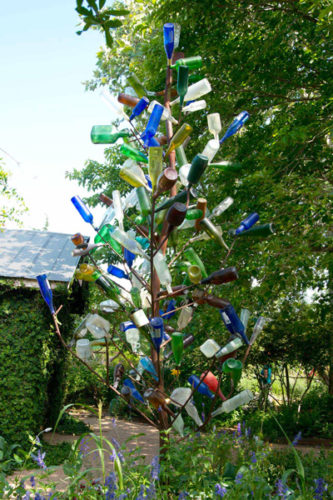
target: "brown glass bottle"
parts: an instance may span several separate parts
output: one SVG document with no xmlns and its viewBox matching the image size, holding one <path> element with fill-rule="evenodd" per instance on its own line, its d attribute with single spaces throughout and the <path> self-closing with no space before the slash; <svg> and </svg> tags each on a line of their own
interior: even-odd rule
<svg viewBox="0 0 333 500">
<path fill-rule="evenodd" d="M 99 196 L 100 201 L 101 201 L 108 206 L 114 205 L 113 204 L 113 200 L 106 195 L 102 193 Z"/>
<path fill-rule="evenodd" d="M 80 233 L 75 233 L 71 238 L 71 240 L 75 246 L 76 246 L 80 245 L 84 243 L 84 238 L 82 234 Z"/>
<path fill-rule="evenodd" d="M 187 289 L 187 286 L 185 285 L 178 285 L 173 287 L 172 288 L 172 297 L 183 295 Z M 161 291 L 163 292 L 159 292 L 158 297 L 161 298 L 162 298 L 169 295 L 167 291 Z"/>
<path fill-rule="evenodd" d="M 217 285 L 230 282 L 235 280 L 239 278 L 237 271 L 235 267 L 230 267 L 228 268 L 219 270 L 214 272 L 209 276 L 201 281 L 201 284 L 215 284 Z"/>
<path fill-rule="evenodd" d="M 156 191 L 154 194 L 155 199 L 158 195 L 159 195 L 169 190 L 173 187 L 177 180 L 178 176 L 177 172 L 175 169 L 168 167 L 161 174 L 158 179 L 157 187 Z"/>
<path fill-rule="evenodd" d="M 118 101 L 123 104 L 128 106 L 134 108 L 139 101 L 140 99 L 136 97 L 124 93 L 120 93 L 119 95 L 118 93 Z"/>
<path fill-rule="evenodd" d="M 198 198 L 196 208 L 201 210 L 202 212 L 202 216 L 195 221 L 195 229 L 198 231 L 200 231 L 200 221 L 205 217 L 207 205 L 207 200 L 203 198 Z"/>
</svg>

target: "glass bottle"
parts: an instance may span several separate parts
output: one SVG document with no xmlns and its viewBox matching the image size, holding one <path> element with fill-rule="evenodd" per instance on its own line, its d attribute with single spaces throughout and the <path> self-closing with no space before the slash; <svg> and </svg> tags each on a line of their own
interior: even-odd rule
<svg viewBox="0 0 333 500">
<path fill-rule="evenodd" d="M 126 379 L 122 382 L 124 386 L 129 388 L 130 392 L 132 397 L 142 403 L 145 403 L 145 401 L 130 379 Z"/>
<path fill-rule="evenodd" d="M 163 147 L 149 147 L 149 153 L 148 157 L 149 161 L 148 166 L 148 171 L 152 184 L 152 188 L 154 192 L 156 186 L 158 178 L 162 172 L 163 168 Z"/>
<path fill-rule="evenodd" d="M 117 389 L 120 383 L 125 372 L 125 369 L 122 363 L 117 363 L 115 366 L 113 374 L 113 386 Z"/>
<path fill-rule="evenodd" d="M 192 319 L 193 315 L 193 311 L 191 307 L 190 307 L 187 306 L 182 309 L 181 309 L 179 317 L 177 323 L 177 328 L 178 330 L 182 330 L 189 324 Z"/>
<path fill-rule="evenodd" d="M 97 144 L 114 144 L 120 138 L 129 137 L 131 134 L 129 130 L 125 129 L 118 132 L 112 133 L 112 125 L 96 125 L 92 127 L 91 134 L 91 139 L 92 143 Z"/>
<path fill-rule="evenodd" d="M 133 322 L 139 329 L 145 327 L 143 326 L 149 325 L 149 320 L 146 315 L 144 311 L 141 309 L 137 309 L 132 312 L 130 316 Z"/>
<path fill-rule="evenodd" d="M 36 276 L 36 278 L 39 286 L 40 292 L 49 309 L 51 313 L 51 314 L 55 314 L 55 312 L 53 302 L 53 297 L 51 287 L 47 278 L 47 274 L 43 274 Z"/>
<path fill-rule="evenodd" d="M 179 168 L 183 166 L 184 165 L 188 164 L 185 152 L 183 145 L 178 146 L 175 151 L 176 155 L 176 158 L 177 164 Z"/>
<path fill-rule="evenodd" d="M 173 203 L 177 201 L 182 202 L 186 202 L 187 200 L 187 191 L 183 190 L 173 197 L 169 198 L 168 198 L 161 203 L 156 207 L 155 212 L 158 212 L 162 210 L 168 209 Z M 192 197 L 193 199 L 193 194 Z"/>
<path fill-rule="evenodd" d="M 99 308 L 102 312 L 107 313 L 112 313 L 119 309 L 119 304 L 112 300 L 113 299 L 109 299 L 104 301 L 103 301 L 99 304 Z"/>
<path fill-rule="evenodd" d="M 161 118 L 164 108 L 163 106 L 159 104 L 155 104 L 155 105 L 151 114 L 144 132 L 141 134 L 141 138 L 143 139 L 145 146 L 150 146 L 149 142 L 152 137 L 156 134 Z"/>
<path fill-rule="evenodd" d="M 126 328 L 125 333 L 124 331 L 126 340 L 131 346 L 133 352 L 137 354 L 140 349 L 140 335 L 139 331 L 132 322 L 130 327 Z"/>
<path fill-rule="evenodd" d="M 208 387 L 199 377 L 195 375 L 191 375 L 188 379 L 188 381 L 192 386 L 192 387 L 196 388 L 199 393 L 208 397 L 212 399 L 214 398 L 214 394 L 210 391 Z"/>
<path fill-rule="evenodd" d="M 112 232 L 112 237 L 122 246 L 131 252 L 137 255 L 139 255 L 148 260 L 149 260 L 142 248 L 135 239 L 131 238 L 126 232 L 118 228 L 117 228 Z"/>
<path fill-rule="evenodd" d="M 219 133 L 221 132 L 222 128 L 221 124 L 220 115 L 219 113 L 213 113 L 207 115 L 208 128 L 209 132 L 213 135 L 215 140 L 219 141 Z"/>
<path fill-rule="evenodd" d="M 235 389 L 241 377 L 242 373 L 242 362 L 233 358 L 230 358 L 225 361 L 224 362 L 222 366 L 222 371 L 227 374 L 229 374 L 232 380 L 233 380 L 234 387 Z"/>
<path fill-rule="evenodd" d="M 224 396 L 219 387 L 218 379 L 215 376 L 212 372 L 209 371 L 204 373 L 200 377 L 204 382 L 213 393 L 217 393 L 220 398 L 224 401 L 226 400 L 225 396 Z"/>
<path fill-rule="evenodd" d="M 172 137 L 169 145 L 165 153 L 165 158 L 173 151 L 184 143 L 185 139 L 190 135 L 193 130 L 191 126 L 189 124 L 185 123 L 181 125 L 181 126 Z"/>
<path fill-rule="evenodd" d="M 141 214 L 146 217 L 146 216 L 150 214 L 152 208 L 150 198 L 147 191 L 145 187 L 138 187 L 136 190 L 138 200 Z"/>
<path fill-rule="evenodd" d="M 132 74 L 127 77 L 127 82 L 133 89 L 137 95 L 139 99 L 143 97 L 145 95 L 147 95 L 147 92 L 145 88 L 138 78 L 133 72 Z"/>
<path fill-rule="evenodd" d="M 80 339 L 76 341 L 76 353 L 79 358 L 86 362 L 90 361 L 91 357 L 91 353 L 90 342 L 88 339 Z"/>
<path fill-rule="evenodd" d="M 197 69 L 201 67 L 202 65 L 202 57 L 200 56 L 193 56 L 191 57 L 178 59 L 171 67 L 173 69 L 178 69 L 179 66 L 186 66 L 190 69 Z"/>
<path fill-rule="evenodd" d="M 171 111 L 167 108 L 163 106 L 163 110 L 161 118 L 161 121 L 170 120 L 173 124 L 177 125 L 178 123 L 178 121 L 172 116 Z M 156 104 L 157 105 L 161 106 L 161 105 L 158 101 L 154 100 L 152 101 L 151 101 L 147 109 L 147 111 L 150 115 L 151 114 Z"/>
<path fill-rule="evenodd" d="M 179 170 L 179 178 L 181 183 L 186 187 L 188 187 L 189 182 L 188 181 L 188 175 L 191 168 L 191 164 L 184 164 L 186 165 L 182 165 Z"/>
<path fill-rule="evenodd" d="M 133 159 L 135 161 L 144 163 L 148 164 L 148 157 L 143 153 L 138 150 L 134 147 L 129 144 L 123 143 L 120 149 L 120 152 L 129 158 Z"/>
<path fill-rule="evenodd" d="M 220 215 L 226 210 L 233 204 L 234 200 L 232 197 L 227 197 L 214 208 L 208 218 L 210 219 L 214 217 L 216 217 Z"/>
<path fill-rule="evenodd" d="M 164 332 L 164 323 L 162 318 L 160 317 L 152 317 L 150 321 L 150 332 L 152 341 L 157 353 L 159 353 L 161 344 L 162 344 Z"/>
<path fill-rule="evenodd" d="M 177 92 L 180 98 L 180 107 L 184 106 L 183 105 L 184 98 L 188 89 L 188 83 L 189 69 L 187 66 L 183 65 L 179 65 L 177 69 Z"/>
<path fill-rule="evenodd" d="M 161 285 L 165 287 L 167 289 L 168 293 L 172 293 L 172 280 L 170 272 L 164 256 L 160 251 L 158 251 L 153 258 L 154 264 L 155 269 L 160 281 Z"/>
<path fill-rule="evenodd" d="M 174 431 L 178 432 L 181 437 L 184 437 L 184 422 L 181 416 L 181 414 L 180 413 L 174 421 L 173 420 L 172 427 L 176 430 Z"/>
<path fill-rule="evenodd" d="M 147 97 L 143 96 L 136 105 L 133 110 L 131 115 L 129 119 L 131 121 L 138 116 L 148 107 L 149 103 L 149 101 Z"/>
<path fill-rule="evenodd" d="M 241 311 L 240 315 L 240 319 L 244 327 L 245 333 L 247 329 L 247 323 L 248 325 L 249 318 L 251 314 L 249 310 L 245 308 L 242 308 Z"/>
<path fill-rule="evenodd" d="M 173 332 L 171 335 L 171 346 L 175 362 L 177 366 L 179 366 L 181 362 L 183 354 L 184 344 L 184 335 L 180 332 Z"/>
<path fill-rule="evenodd" d="M 75 233 L 71 238 L 71 240 L 75 246 L 81 245 L 84 244 L 85 241 L 83 235 L 80 233 Z"/>
<path fill-rule="evenodd" d="M 188 220 L 195 220 L 201 218 L 203 214 L 202 210 L 194 208 L 192 209 L 187 210 L 186 217 L 184 217 Z"/>
<path fill-rule="evenodd" d="M 239 277 L 237 271 L 235 267 L 230 267 L 228 268 L 219 270 L 214 272 L 207 277 L 202 280 L 200 284 L 214 284 L 218 285 L 236 280 Z"/>
<path fill-rule="evenodd" d="M 174 25 L 174 49 L 178 48 L 180 39 L 181 29 L 181 25 L 177 23 L 173 23 Z"/>
<path fill-rule="evenodd" d="M 177 406 L 181 407 L 183 406 L 188 414 L 195 422 L 197 426 L 201 426 L 203 424 L 200 418 L 197 410 L 194 404 L 190 398 L 192 392 L 190 388 L 180 387 L 173 390 L 170 396 L 171 402 Z"/>
<path fill-rule="evenodd" d="M 217 228 L 209 219 L 205 217 L 205 218 L 200 221 L 200 228 L 202 228 L 209 236 L 211 238 L 217 242 L 221 247 L 225 247 L 225 244 L 221 235 L 221 234 Z"/>
<path fill-rule="evenodd" d="M 224 161 L 222 161 L 218 163 L 211 163 L 210 166 L 213 167 L 217 168 L 222 171 L 226 173 L 233 173 L 237 172 L 243 168 L 242 164 L 238 162 Z"/>
<path fill-rule="evenodd" d="M 99 196 L 100 201 L 101 201 L 109 207 L 113 205 L 113 200 L 109 197 L 103 193 L 102 192 Z"/>
<path fill-rule="evenodd" d="M 210 92 L 212 89 L 210 84 L 207 78 L 206 78 L 194 83 L 188 87 L 188 90 L 184 98 L 184 102 L 192 101 L 196 100 Z M 179 96 L 178 98 L 171 102 L 170 105 L 171 106 L 175 104 L 179 103 Z"/>
<path fill-rule="evenodd" d="M 129 118 L 125 112 L 124 112 L 123 108 L 113 95 L 112 95 L 107 87 L 103 87 L 103 88 L 100 94 L 102 99 L 106 104 L 112 111 L 112 112 L 116 114 L 118 119 L 124 119 L 129 122 Z"/>
<path fill-rule="evenodd" d="M 188 267 L 187 272 L 188 275 L 191 282 L 191 283 L 196 284 L 200 283 L 201 279 L 202 279 L 202 275 L 200 267 L 196 265 L 192 265 Z"/>
<path fill-rule="evenodd" d="M 208 163 L 208 157 L 201 154 L 197 154 L 192 161 L 191 166 L 191 168 L 188 175 L 188 181 L 190 185 L 194 185 L 198 183 L 203 173 L 207 167 Z"/>
<path fill-rule="evenodd" d="M 143 172 L 140 166 L 135 163 L 136 162 L 126 162 L 120 169 L 119 174 L 120 177 L 132 186 L 136 188 L 143 186 L 144 187 L 148 187 L 147 181 Z"/>
<path fill-rule="evenodd" d="M 112 238 L 112 232 L 114 231 L 114 227 L 109 224 L 104 224 L 103 227 L 99 229 L 94 239 L 95 244 L 101 243 L 105 243 L 105 242 L 109 243 L 116 252 L 121 254 L 122 250 L 121 246 L 117 241 Z"/>
<path fill-rule="evenodd" d="M 249 342 L 245 333 L 244 325 L 243 324 L 237 314 L 235 310 L 231 304 L 228 305 L 228 306 L 220 310 L 222 318 L 225 322 L 225 318 L 227 317 L 229 321 L 234 332 L 240 334 L 242 338 L 247 345 L 249 345 Z"/>
<path fill-rule="evenodd" d="M 155 380 L 158 381 L 158 378 L 157 373 L 153 364 L 150 358 L 146 356 L 144 357 L 142 357 L 139 362 L 139 365 L 141 365 L 142 369 L 146 371 L 151 375 L 152 375 Z M 141 372 L 141 369 L 137 368 L 139 369 L 137 370 Z"/>
<path fill-rule="evenodd" d="M 200 222 L 204 219 L 206 215 L 207 205 L 207 200 L 203 198 L 198 198 L 196 207 L 197 209 L 202 211 L 202 215 L 195 221 L 195 227 L 196 231 L 200 231 Z M 207 275 L 208 274 L 204 275 L 207 276 Z"/>
<path fill-rule="evenodd" d="M 110 274 L 118 278 L 123 279 L 129 279 L 129 277 L 127 273 L 126 273 L 121 269 L 114 265 L 109 265 L 107 271 Z"/>
<path fill-rule="evenodd" d="M 262 331 L 265 325 L 269 320 L 266 318 L 262 316 L 260 316 L 257 321 L 254 327 L 253 331 L 249 344 L 252 346 L 258 336 Z"/>
<path fill-rule="evenodd" d="M 108 336 L 108 333 L 110 329 L 110 323 L 102 317 L 97 314 L 93 314 L 86 322 L 86 326 L 87 328 L 94 337 L 94 338 L 99 339 Z"/>
<path fill-rule="evenodd" d="M 187 115 L 187 114 L 204 109 L 207 107 L 207 104 L 205 100 L 196 100 L 198 101 L 191 102 L 184 106 L 182 109 L 183 114 Z"/>
<path fill-rule="evenodd" d="M 212 139 L 210 140 L 209 140 L 204 149 L 202 153 L 202 155 L 206 156 L 208 159 L 208 164 L 210 164 L 214 158 L 219 149 L 220 145 L 218 140 Z"/>
<path fill-rule="evenodd" d="M 199 348 L 202 353 L 208 358 L 211 358 L 216 355 L 216 353 L 222 348 L 212 339 L 207 339 Z"/>
<path fill-rule="evenodd" d="M 117 98 L 120 103 L 133 108 L 137 105 L 140 99 L 131 95 L 124 93 L 119 93 Z"/>
<path fill-rule="evenodd" d="M 236 235 L 237 235 L 244 231 L 249 229 L 259 220 L 259 216 L 258 214 L 254 212 L 244 219 L 239 226 L 235 231 Z"/>
<path fill-rule="evenodd" d="M 243 344 L 242 340 L 238 337 L 235 338 L 229 342 L 216 353 L 216 358 L 220 358 L 223 357 L 240 348 Z"/>
<path fill-rule="evenodd" d="M 243 111 L 235 118 L 227 130 L 227 131 L 223 137 L 220 141 L 220 145 L 221 144 L 228 138 L 235 134 L 244 124 L 248 119 L 249 117 L 249 113 L 245 111 Z"/>
<path fill-rule="evenodd" d="M 156 190 L 154 194 L 155 198 L 159 196 L 161 194 L 165 192 L 170 190 L 173 187 L 177 180 L 178 176 L 177 172 L 174 168 L 167 167 L 167 168 L 163 170 L 159 177 L 158 177 Z M 162 207 L 164 208 L 168 208 L 174 203 L 171 203 L 168 207 L 164 206 Z M 171 201 L 170 197 L 168 201 Z"/>
<path fill-rule="evenodd" d="M 123 223 L 124 215 L 123 211 L 121 198 L 119 190 L 114 190 L 112 193 L 113 206 L 115 213 L 115 217 L 118 221 L 120 229 L 123 230 Z"/>
<path fill-rule="evenodd" d="M 249 390 L 244 390 L 235 396 L 226 401 L 216 410 L 212 412 L 212 417 L 214 417 L 224 412 L 228 413 L 234 410 L 240 406 L 246 405 L 247 404 L 254 398 L 253 393 Z"/>
<path fill-rule="evenodd" d="M 183 222 L 185 218 L 187 211 L 186 205 L 182 203 L 178 202 L 175 202 L 169 209 L 166 215 L 165 219 L 169 226 L 168 233 L 169 234 L 174 227 L 176 227 L 180 226 Z"/>
<path fill-rule="evenodd" d="M 207 277 L 207 272 L 203 263 L 199 256 L 192 247 L 189 247 L 185 250 L 184 255 L 189 262 L 193 265 L 195 265 L 199 267 L 201 271 L 201 273 L 203 277 Z"/>
<path fill-rule="evenodd" d="M 85 222 L 92 224 L 93 224 L 93 216 L 86 205 L 83 202 L 79 196 L 74 196 L 70 199 L 75 207 Z"/>
<path fill-rule="evenodd" d="M 247 230 L 241 232 L 236 235 L 239 237 L 265 237 L 270 236 L 270 235 L 275 233 L 275 229 L 272 223 L 269 223 L 261 225 L 257 225 Z"/>
<path fill-rule="evenodd" d="M 174 48 L 174 27 L 173 23 L 165 23 L 163 27 L 164 42 L 164 46 L 167 57 L 167 62 L 168 66 L 170 66 L 172 62 L 172 56 Z"/>
</svg>

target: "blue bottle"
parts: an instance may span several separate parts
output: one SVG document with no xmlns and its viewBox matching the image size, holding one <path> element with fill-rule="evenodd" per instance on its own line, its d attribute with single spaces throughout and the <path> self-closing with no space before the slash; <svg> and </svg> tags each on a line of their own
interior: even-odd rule
<svg viewBox="0 0 333 500">
<path fill-rule="evenodd" d="M 149 105 L 149 101 L 147 97 L 142 97 L 133 109 L 132 113 L 130 117 L 130 121 L 141 114 L 147 107 Z"/>
<path fill-rule="evenodd" d="M 155 105 L 151 114 L 147 125 L 145 130 L 141 136 L 141 137 L 144 141 L 145 146 L 148 146 L 150 140 L 156 133 L 164 110 L 163 106 L 159 104 L 155 104 Z"/>
<path fill-rule="evenodd" d="M 199 393 L 212 399 L 214 398 L 214 394 L 210 391 L 208 387 L 205 383 L 201 381 L 199 377 L 195 375 L 191 375 L 188 379 L 188 381 L 191 385 L 195 387 Z"/>
<path fill-rule="evenodd" d="M 129 267 L 131 268 L 136 257 L 136 254 L 134 254 L 125 248 L 124 249 L 124 258 Z"/>
<path fill-rule="evenodd" d="M 129 279 L 129 276 L 121 269 L 116 266 L 112 265 L 109 265 L 107 270 L 109 274 L 110 274 L 118 278 L 127 279 Z"/>
<path fill-rule="evenodd" d="M 159 354 L 161 344 L 162 344 L 164 333 L 164 326 L 163 319 L 160 317 L 152 317 L 150 321 L 150 331 L 152 340 L 156 350 Z"/>
<path fill-rule="evenodd" d="M 159 147 L 162 145 L 154 138 L 156 137 L 151 137 L 148 141 L 148 147 Z"/>
<path fill-rule="evenodd" d="M 163 28 L 164 42 L 164 46 L 168 61 L 168 65 L 171 65 L 171 61 L 174 48 L 174 24 L 172 23 L 166 23 Z"/>
<path fill-rule="evenodd" d="M 55 314 L 55 310 L 54 309 L 52 291 L 49 283 L 46 274 L 44 274 L 36 276 L 40 290 L 40 292 L 43 298 L 50 310 L 51 314 Z"/>
<path fill-rule="evenodd" d="M 150 242 L 148 238 L 141 236 L 136 236 L 135 239 L 141 246 L 145 251 L 150 246 Z"/>
<path fill-rule="evenodd" d="M 171 299 L 168 303 L 167 308 L 165 312 L 163 317 L 165 319 L 163 320 L 168 320 L 173 316 L 175 315 L 174 309 L 175 310 L 176 301 L 173 299 Z M 166 314 L 167 313 L 169 314 Z"/>
<path fill-rule="evenodd" d="M 87 207 L 83 202 L 79 196 L 72 196 L 71 200 L 77 210 L 85 222 L 92 224 L 93 224 L 93 216 Z"/>
<path fill-rule="evenodd" d="M 133 328 L 137 328 L 135 324 L 130 321 L 128 321 L 120 323 L 120 331 L 125 332 L 129 329 Z"/>
<path fill-rule="evenodd" d="M 130 379 L 126 379 L 123 381 L 123 385 L 126 387 L 128 387 L 131 392 L 132 397 L 145 404 L 145 402 L 143 398 L 139 392 L 138 392 L 133 383 Z"/>
<path fill-rule="evenodd" d="M 147 174 L 145 174 L 145 177 L 147 181 L 148 185 L 149 188 L 152 189 L 152 184 L 150 176 Z M 157 144 L 157 146 L 160 146 L 158 142 L 153 138 Z"/>
<path fill-rule="evenodd" d="M 220 141 L 220 145 L 221 144 L 228 138 L 235 134 L 244 124 L 248 119 L 249 117 L 249 113 L 245 111 L 243 111 L 235 118 L 227 130 L 227 131 Z"/>
<path fill-rule="evenodd" d="M 231 331 L 230 328 L 234 329 L 232 333 L 238 333 L 242 338 L 247 345 L 249 345 L 249 342 L 245 333 L 245 329 L 243 324 L 240 319 L 235 310 L 231 304 L 230 304 L 224 308 L 220 309 L 220 311 L 222 318 L 226 325 L 229 331 Z M 231 324 L 232 325 L 227 326 L 227 319 L 225 318 L 229 318 L 228 319 Z"/>
<path fill-rule="evenodd" d="M 141 358 L 139 362 L 143 368 L 145 370 L 151 374 L 155 380 L 158 380 L 158 377 L 154 366 L 152 362 L 149 357 L 145 356 L 146 357 Z"/>
<path fill-rule="evenodd" d="M 239 234 L 246 230 L 250 229 L 259 219 L 259 215 L 255 212 L 251 214 L 241 222 L 240 226 L 236 229 L 235 234 Z"/>
</svg>

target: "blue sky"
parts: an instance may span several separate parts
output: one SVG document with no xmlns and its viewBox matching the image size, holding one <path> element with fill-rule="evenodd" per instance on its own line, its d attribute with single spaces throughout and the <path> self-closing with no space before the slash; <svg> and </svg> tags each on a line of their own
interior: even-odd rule
<svg viewBox="0 0 333 500">
<path fill-rule="evenodd" d="M 24 217 L 24 228 L 43 228 L 47 215 L 49 222 L 49 230 L 70 233 L 79 231 L 91 235 L 90 227 L 82 221 L 70 201 L 70 197 L 75 194 L 86 194 L 74 182 L 65 179 L 65 172 L 74 168 L 81 169 L 88 158 L 103 160 L 103 146 L 93 145 L 90 140 L 90 131 L 93 124 L 108 124 L 111 119 L 110 112 L 99 96 L 99 92 L 85 92 L 82 82 L 91 78 L 95 65 L 97 51 L 104 42 L 103 36 L 97 32 L 88 32 L 80 36 L 75 33 L 79 22 L 74 0 L 34 0 L 30 2 L 19 0 L 15 2 L 2 3 L 0 18 L 0 57 L 2 72 L 0 83 L 0 146 L 20 162 L 19 166 L 0 151 L 0 157 L 4 158 L 7 167 L 12 173 L 10 182 L 24 198 L 29 209 L 28 215 Z M 96 211 L 97 219 L 101 216 L 101 211 Z"/>
</svg>

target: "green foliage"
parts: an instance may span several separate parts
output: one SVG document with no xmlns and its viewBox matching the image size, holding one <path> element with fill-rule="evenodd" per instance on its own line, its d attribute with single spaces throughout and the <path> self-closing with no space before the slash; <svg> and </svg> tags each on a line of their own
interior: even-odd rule
<svg viewBox="0 0 333 500">
<path fill-rule="evenodd" d="M 21 223 L 20 220 L 21 215 L 28 210 L 21 196 L 19 196 L 15 189 L 11 187 L 9 181 L 10 173 L 6 171 L 0 157 L 0 229 L 6 226 L 6 222 L 12 221 L 19 224 Z"/>
<path fill-rule="evenodd" d="M 56 432 L 63 434 L 70 434 L 79 435 L 90 430 L 89 426 L 82 421 L 78 419 L 67 413 L 64 413 L 61 418 L 57 426 Z"/>
<path fill-rule="evenodd" d="M 19 443 L 23 447 L 27 441 L 27 431 L 38 434 L 43 427 L 53 425 L 62 405 L 64 385 L 64 376 L 66 355 L 60 345 L 51 325 L 51 318 L 37 290 L 22 287 L 16 288 L 7 283 L 0 284 L 0 319 L 1 325 L 0 348 L 0 433 L 9 443 Z M 65 339 L 72 326 L 72 319 L 69 313 L 70 300 L 67 300 L 59 316 L 63 324 Z M 60 289 L 55 292 L 55 301 L 61 303 L 67 296 L 67 291 Z"/>
</svg>

